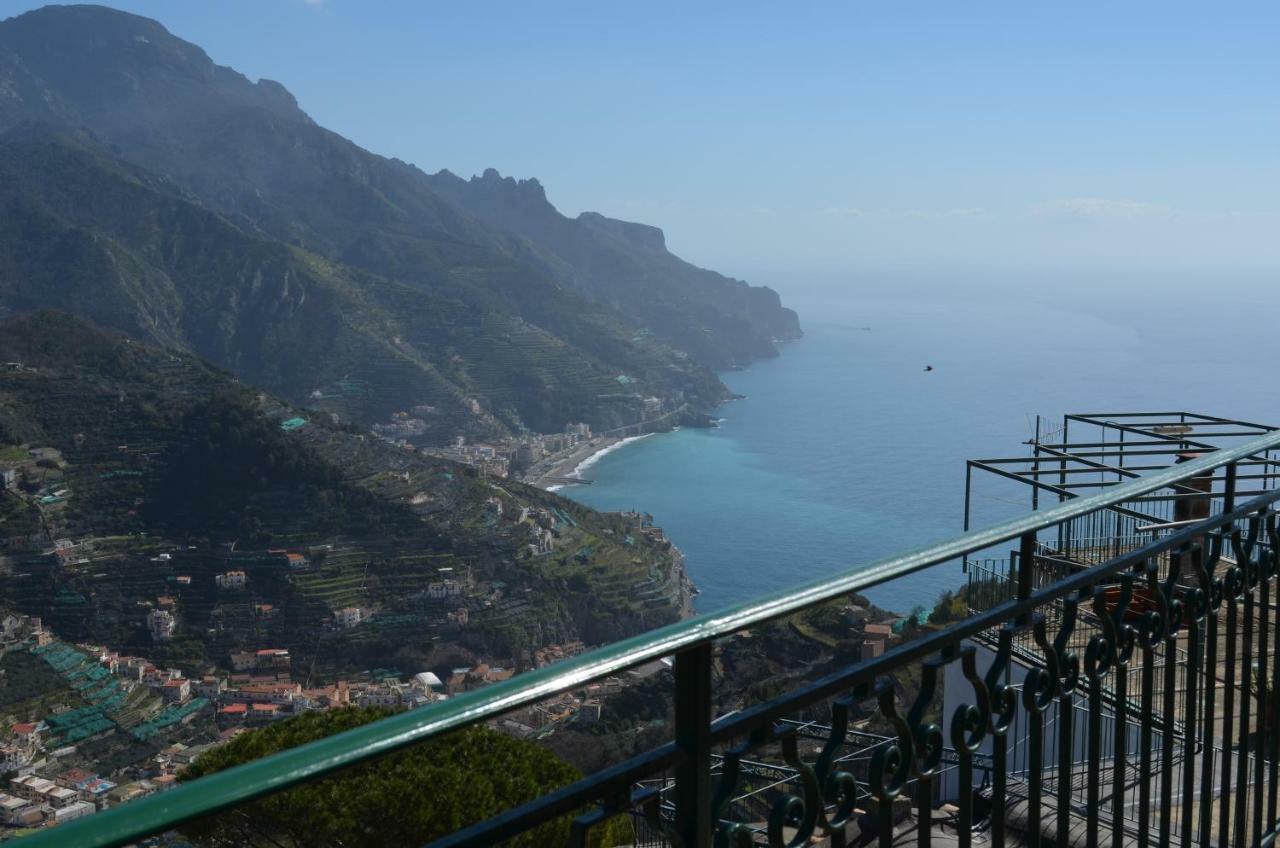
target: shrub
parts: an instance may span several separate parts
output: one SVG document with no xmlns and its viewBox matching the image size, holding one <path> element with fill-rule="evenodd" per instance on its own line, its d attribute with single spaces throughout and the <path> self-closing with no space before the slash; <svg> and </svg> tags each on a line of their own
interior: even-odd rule
<svg viewBox="0 0 1280 848">
<path fill-rule="evenodd" d="M 210 817 L 182 828 L 185 835 L 200 845 L 319 846 L 326 848 L 423 844 L 563 786 L 580 777 L 574 768 L 537 745 L 480 727 L 459 731 L 378 760 Z M 375 708 L 349 708 L 305 714 L 240 736 L 203 757 L 182 773 L 181 780 L 187 781 L 383 718 L 391 713 Z M 571 820 L 567 817 L 549 823 L 505 844 L 539 848 L 565 845 Z M 627 840 L 630 823 L 617 819 L 598 830 L 590 844 L 609 847 Z"/>
</svg>

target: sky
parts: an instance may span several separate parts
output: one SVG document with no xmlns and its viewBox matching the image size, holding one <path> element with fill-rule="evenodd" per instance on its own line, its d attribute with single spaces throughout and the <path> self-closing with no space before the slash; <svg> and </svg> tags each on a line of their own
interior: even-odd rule
<svg viewBox="0 0 1280 848">
<path fill-rule="evenodd" d="M 1280 4 L 1163 2 L 985 3 L 859 2 L 434 2 L 411 0 L 115 0 L 114 6 L 151 17 L 249 77 L 280 80 L 314 119 L 376 152 L 468 177 L 490 167 L 519 178 L 538 177 L 554 205 L 571 216 L 587 209 L 663 227 L 671 249 L 693 262 L 740 276 L 837 273 L 856 268 L 1015 268 L 1280 269 Z M 0 0 L 3 17 L 43 4 Z"/>
</svg>

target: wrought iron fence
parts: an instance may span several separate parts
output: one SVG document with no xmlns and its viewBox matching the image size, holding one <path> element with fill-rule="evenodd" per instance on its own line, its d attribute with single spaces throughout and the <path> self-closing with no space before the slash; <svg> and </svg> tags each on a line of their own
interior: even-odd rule
<svg viewBox="0 0 1280 848">
<path fill-rule="evenodd" d="M 576 815 L 571 840 L 581 845 L 602 822 L 618 816 L 636 816 L 652 840 L 690 848 L 759 844 L 799 846 L 824 836 L 835 848 L 867 839 L 888 847 L 908 829 L 922 847 L 942 832 L 967 847 L 978 833 L 996 847 L 1009 841 L 1100 844 L 1261 845 L 1275 841 L 1280 750 L 1280 669 L 1274 587 L 1280 565 L 1275 489 L 1236 501 L 1236 463 L 1256 461 L 1280 445 L 1278 432 L 996 525 L 745 604 L 695 617 L 466 694 L 209 776 L 170 791 L 36 834 L 27 845 L 122 845 L 501 715 L 656 659 L 673 656 L 674 733 L 669 742 L 432 843 L 438 846 L 493 846 L 561 816 Z M 876 656 L 846 665 L 730 715 L 713 716 L 714 654 L 724 637 L 940 564 L 995 557 L 1011 541 L 1018 545 L 1012 588 L 966 618 L 916 635 Z M 1183 481 L 1221 472 L 1211 515 L 1094 562 L 1038 580 L 1035 567 L 1046 547 L 1061 551 L 1064 528 L 1105 526 L 1096 516 L 1124 514 L 1125 504 L 1172 496 Z M 744 769 L 763 755 L 789 771 L 788 786 L 762 810 L 740 804 Z M 872 702 L 892 732 L 851 758 L 850 716 Z M 800 749 L 816 725 L 787 719 L 819 708 L 830 711 L 816 756 Z M 909 668 L 919 674 L 918 692 L 905 701 L 891 679 Z M 943 801 L 953 805 L 946 824 L 936 820 Z M 664 779 L 666 792 L 644 782 Z M 939 699 L 948 713 L 934 719 Z"/>
</svg>

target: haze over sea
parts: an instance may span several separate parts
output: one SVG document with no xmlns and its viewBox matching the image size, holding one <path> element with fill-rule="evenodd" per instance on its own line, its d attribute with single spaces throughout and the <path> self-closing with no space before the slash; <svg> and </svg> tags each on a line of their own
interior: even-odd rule
<svg viewBox="0 0 1280 848">
<path fill-rule="evenodd" d="M 1273 378 L 1280 324 L 1274 272 L 1101 272 L 976 274 L 868 273 L 797 284 L 767 279 L 800 314 L 806 338 L 785 346 L 781 357 L 722 375 L 729 387 L 747 398 L 724 405 L 717 430 L 687 429 L 637 440 L 599 458 L 584 474 L 594 485 L 570 487 L 560 493 L 602 510 L 647 510 L 687 555 L 687 570 L 701 592 L 696 605 L 701 613 L 924 545 L 962 531 L 965 459 L 1026 454 L 1037 414 L 1056 427 L 1063 413 L 1184 410 L 1280 425 L 1280 396 Z M 900 612 L 932 604 L 943 589 L 961 585 L 960 567 L 944 566 L 867 592 L 876 604 Z M 1015 498 L 1013 488 L 976 487 L 975 528 L 1028 510 L 1027 497 Z"/>
</svg>

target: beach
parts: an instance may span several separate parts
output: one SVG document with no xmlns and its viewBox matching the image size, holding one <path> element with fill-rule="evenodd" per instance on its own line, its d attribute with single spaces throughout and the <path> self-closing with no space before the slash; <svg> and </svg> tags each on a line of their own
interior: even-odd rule
<svg viewBox="0 0 1280 848">
<path fill-rule="evenodd" d="M 545 457 L 533 465 L 523 476 L 524 482 L 552 492 L 573 484 L 573 480 L 584 479 L 584 472 L 604 455 L 626 444 L 647 436 L 623 437 L 597 436 L 566 451 Z"/>
</svg>

